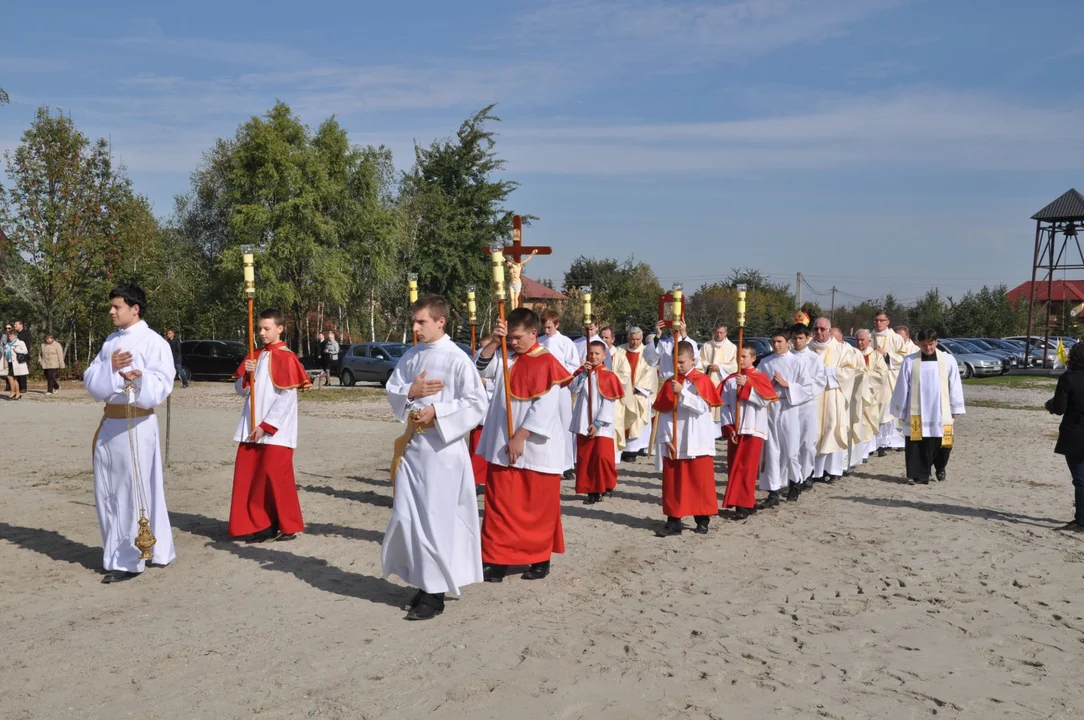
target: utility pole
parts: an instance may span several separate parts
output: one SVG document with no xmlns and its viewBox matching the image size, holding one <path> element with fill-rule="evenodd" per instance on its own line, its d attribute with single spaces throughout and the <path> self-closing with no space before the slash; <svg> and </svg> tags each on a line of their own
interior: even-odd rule
<svg viewBox="0 0 1084 720">
<path fill-rule="evenodd" d="M 834 326 L 834 312 L 837 289 L 834 285 L 831 289 L 831 300 L 830 321 Z"/>
<path fill-rule="evenodd" d="M 797 309 L 801 309 L 802 303 L 801 297 L 802 295 L 802 273 L 797 271 L 796 288 L 796 301 Z"/>
</svg>

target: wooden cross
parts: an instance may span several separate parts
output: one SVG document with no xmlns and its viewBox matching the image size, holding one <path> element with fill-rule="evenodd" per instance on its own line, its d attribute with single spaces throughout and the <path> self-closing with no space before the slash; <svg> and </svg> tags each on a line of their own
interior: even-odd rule
<svg viewBox="0 0 1084 720">
<path fill-rule="evenodd" d="M 509 258 L 508 264 L 511 275 L 508 288 L 511 307 L 515 309 L 520 306 L 522 283 L 519 279 L 522 275 L 523 267 L 535 254 L 546 255 L 553 253 L 549 246 L 522 246 L 522 217 L 516 214 L 513 218 L 513 234 L 512 244 L 503 248 L 504 255 Z M 491 254 L 491 250 L 487 247 L 484 252 Z"/>
<path fill-rule="evenodd" d="M 548 246 L 522 246 L 522 217 L 516 214 L 513 218 L 513 223 L 512 244 L 504 247 L 503 252 L 506 257 L 512 258 L 515 262 L 520 263 L 525 255 L 529 255 L 533 252 L 538 255 L 548 255 L 552 253 L 552 248 Z M 487 246 L 484 250 L 486 254 L 492 253 Z"/>
</svg>

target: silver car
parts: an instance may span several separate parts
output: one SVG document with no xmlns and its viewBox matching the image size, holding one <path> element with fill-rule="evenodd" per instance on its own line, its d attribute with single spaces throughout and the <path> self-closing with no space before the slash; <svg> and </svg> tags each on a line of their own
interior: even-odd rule
<svg viewBox="0 0 1084 720">
<path fill-rule="evenodd" d="M 961 375 L 963 379 L 969 379 L 973 377 L 979 377 L 996 376 L 1002 374 L 1003 363 L 999 358 L 971 352 L 950 340 L 940 340 L 937 349 L 954 355 L 961 367 Z"/>
<path fill-rule="evenodd" d="M 358 382 L 378 382 L 382 386 L 386 385 L 399 360 L 410 346 L 402 343 L 369 343 L 352 344 L 340 358 L 339 365 L 339 376 L 341 384 L 348 387 Z"/>
</svg>

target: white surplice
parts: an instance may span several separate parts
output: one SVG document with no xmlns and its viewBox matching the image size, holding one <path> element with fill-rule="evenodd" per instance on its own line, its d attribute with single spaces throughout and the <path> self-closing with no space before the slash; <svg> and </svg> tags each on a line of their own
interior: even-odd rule
<svg viewBox="0 0 1084 720">
<path fill-rule="evenodd" d="M 764 439 L 768 437 L 769 428 L 770 406 L 778 403 L 763 397 L 754 386 L 748 400 L 742 401 L 740 417 L 740 427 L 735 428 L 737 434 L 758 437 Z M 737 377 L 733 376 L 724 382 L 721 395 L 723 403 L 720 409 L 721 421 L 723 426 L 734 424 L 737 401 Z"/>
<path fill-rule="evenodd" d="M 799 454 L 800 448 L 800 408 L 813 402 L 812 385 L 806 380 L 807 366 L 793 353 L 787 352 L 783 354 L 773 354 L 761 360 L 758 370 L 773 379 L 773 386 L 780 400 L 771 405 L 768 415 L 768 436 L 765 443 L 760 480 L 760 488 L 772 491 L 778 491 L 790 484 L 804 481 Z M 777 372 L 790 386 L 785 388 L 774 382 L 774 377 Z"/>
<path fill-rule="evenodd" d="M 524 444 L 524 451 L 514 464 L 510 464 L 507 450 L 508 436 L 502 363 L 496 352 L 481 372 L 482 377 L 493 384 L 493 396 L 486 414 L 485 422 L 476 453 L 490 462 L 505 467 L 511 467 L 549 474 L 560 474 L 564 471 L 566 462 L 561 449 L 553 446 L 553 439 L 570 434 L 569 424 L 562 424 L 559 408 L 562 399 L 561 386 L 555 385 L 541 396 L 528 400 L 512 399 L 513 433 L 524 427 L 530 433 Z M 513 356 L 508 367 L 513 367 L 516 361 Z"/>
<path fill-rule="evenodd" d="M 558 331 L 553 335 L 542 334 L 538 338 L 538 342 L 557 358 L 570 374 L 574 373 L 581 365 L 580 352 L 575 343 L 569 338 Z M 562 426 L 567 428 L 572 421 L 573 394 L 569 387 L 560 388 L 560 399 L 559 408 Z M 569 433 L 554 440 L 563 444 L 562 453 L 566 463 L 564 470 L 572 470 L 575 465 L 575 436 Z"/>
<path fill-rule="evenodd" d="M 396 475 L 392 515 L 382 544 L 381 555 L 384 578 L 394 574 L 409 584 L 430 593 L 450 592 L 458 596 L 462 586 L 482 581 L 480 530 L 473 472 L 467 444 L 468 433 L 482 422 L 487 396 L 479 374 L 469 357 L 446 336 L 432 343 L 420 343 L 408 349 L 400 359 L 386 386 L 389 403 L 400 422 L 406 422 L 411 411 L 434 405 L 436 411 L 435 426 L 422 433 L 415 432 L 407 446 Z M 441 380 L 445 385 L 440 393 L 411 401 L 407 398 L 412 383 L 423 370 L 428 380 Z"/>
<path fill-rule="evenodd" d="M 657 348 L 655 342 L 656 338 L 650 336 L 644 343 L 643 359 L 651 366 L 658 368 L 660 381 L 674 375 L 673 355 L 674 351 L 673 335 L 658 339 Z M 699 350 L 696 341 L 686 335 L 682 340 L 690 343 L 695 358 Z"/>
<path fill-rule="evenodd" d="M 923 437 L 944 437 L 944 425 L 952 423 L 952 418 L 945 419 L 942 412 L 940 363 L 936 361 L 922 361 L 920 352 L 905 357 L 893 394 L 889 410 L 892 416 L 900 420 L 906 432 L 910 432 L 911 402 L 911 383 L 912 363 L 920 363 L 920 375 L 919 404 Z M 950 353 L 941 353 L 946 359 L 950 414 L 954 416 L 965 414 L 965 404 L 957 360 Z"/>
<path fill-rule="evenodd" d="M 599 391 L 598 382 L 598 372 L 591 372 L 588 379 L 588 373 L 581 373 L 573 380 L 572 385 L 573 390 L 576 394 L 576 402 L 571 423 L 569 428 L 573 434 L 587 436 L 592 425 L 589 421 L 588 408 L 590 404 L 592 419 L 600 425 L 596 436 L 610 438 L 615 437 L 615 410 L 616 404 L 614 400 L 603 397 Z M 590 382 L 590 393 L 587 389 Z M 589 399 L 594 401 L 589 404 Z"/>
<path fill-rule="evenodd" d="M 798 359 L 802 369 L 801 375 L 802 393 L 809 393 L 810 401 L 801 405 L 799 411 L 799 461 L 803 478 L 807 479 L 812 477 L 815 465 L 820 426 L 820 419 L 818 415 L 819 398 L 827 386 L 828 378 L 823 361 L 809 346 L 803 351 L 792 350 L 791 353 Z"/>
<path fill-rule="evenodd" d="M 174 387 L 175 367 L 169 343 L 141 320 L 130 327 L 110 334 L 105 341 L 100 352 L 82 375 L 86 389 L 95 400 L 113 405 L 132 404 L 135 408 L 152 409 L 164 402 Z M 93 463 L 95 502 L 104 546 L 103 566 L 108 571 L 142 572 L 146 566 L 134 544 L 138 527 L 140 504 L 133 476 L 133 468 L 127 419 L 103 419 L 93 442 Z M 156 539 L 151 562 L 157 565 L 167 565 L 175 559 L 174 543 L 164 493 L 163 465 L 160 453 L 157 416 L 151 415 L 131 420 L 150 529 Z M 140 370 L 143 374 L 129 383 L 112 366 L 112 355 L 117 349 L 132 354 L 132 362 L 124 371 Z"/>
<path fill-rule="evenodd" d="M 298 427 L 297 419 L 298 393 L 297 388 L 279 389 L 274 386 L 270 372 L 271 352 L 291 352 L 285 349 L 275 349 L 259 353 L 255 375 L 256 412 L 257 426 L 265 423 L 277 429 L 274 434 L 265 434 L 256 444 L 296 448 Z M 244 376 L 235 380 L 235 392 L 245 398 L 233 442 L 251 443 L 249 388 L 244 386 Z"/>
<path fill-rule="evenodd" d="M 713 419 L 710 405 L 698 393 L 695 384 L 685 381 L 678 396 L 678 424 L 679 441 L 676 459 L 683 460 L 706 456 L 716 456 L 716 425 Z M 668 446 L 672 436 L 673 424 L 673 410 L 660 414 L 657 420 L 658 428 L 656 435 L 656 466 L 658 471 L 662 471 L 664 458 L 670 457 Z M 672 382 L 671 378 L 665 382 Z"/>
</svg>

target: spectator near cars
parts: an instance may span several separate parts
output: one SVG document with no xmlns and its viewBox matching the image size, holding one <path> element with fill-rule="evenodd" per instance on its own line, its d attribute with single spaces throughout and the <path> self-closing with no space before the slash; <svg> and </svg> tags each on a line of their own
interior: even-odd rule
<svg viewBox="0 0 1084 720">
<path fill-rule="evenodd" d="M 182 384 L 182 388 L 188 388 L 189 384 L 189 377 L 183 365 L 183 360 L 181 342 L 175 333 L 173 329 L 167 329 L 167 339 L 169 343 L 177 375 L 181 380 Z"/>
</svg>

